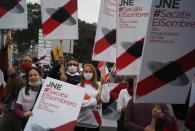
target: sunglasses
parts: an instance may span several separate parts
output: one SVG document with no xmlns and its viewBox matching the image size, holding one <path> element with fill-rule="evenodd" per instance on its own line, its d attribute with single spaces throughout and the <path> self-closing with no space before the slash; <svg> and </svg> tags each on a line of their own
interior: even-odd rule
<svg viewBox="0 0 195 131">
<path fill-rule="evenodd" d="M 71 63 L 69 64 L 67 65 L 69 66 L 78 66 L 78 64 Z"/>
</svg>

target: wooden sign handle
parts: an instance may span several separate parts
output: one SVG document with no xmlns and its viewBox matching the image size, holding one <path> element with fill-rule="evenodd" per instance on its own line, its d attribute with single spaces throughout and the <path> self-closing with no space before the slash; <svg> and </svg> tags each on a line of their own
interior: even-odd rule
<svg viewBox="0 0 195 131">
<path fill-rule="evenodd" d="M 13 56 L 13 45 L 12 41 L 11 30 L 8 30 L 7 35 L 6 42 L 8 45 L 7 44 L 8 48 L 8 67 L 10 68 L 13 66 L 12 63 L 13 58 L 12 60 Z"/>
</svg>

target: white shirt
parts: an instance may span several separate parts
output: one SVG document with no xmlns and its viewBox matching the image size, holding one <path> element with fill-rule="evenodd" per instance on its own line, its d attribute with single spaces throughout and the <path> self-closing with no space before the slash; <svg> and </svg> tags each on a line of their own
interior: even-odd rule
<svg viewBox="0 0 195 131">
<path fill-rule="evenodd" d="M 127 105 L 129 100 L 132 99 L 132 96 L 130 95 L 129 94 L 127 90 L 128 89 L 122 89 L 119 94 L 118 100 L 116 101 L 118 101 L 117 104 L 117 111 L 120 112 L 121 112 L 122 107 L 126 106 Z"/>
<path fill-rule="evenodd" d="M 24 87 L 20 90 L 16 103 L 22 105 L 24 113 L 25 112 L 31 110 L 35 102 L 35 101 L 38 91 L 32 91 L 30 88 L 29 93 L 29 95 L 26 95 L 25 92 L 25 87 Z"/>
<path fill-rule="evenodd" d="M 89 95 L 90 97 L 91 98 L 87 100 L 83 100 L 82 106 L 80 111 L 79 116 L 77 120 L 77 126 L 83 127 L 87 127 L 94 128 L 99 127 L 99 126 L 93 113 L 93 110 L 95 110 L 99 112 L 100 118 L 102 115 L 102 107 L 101 103 L 99 104 L 97 104 L 96 96 L 98 95 L 100 88 L 96 89 L 90 84 L 85 84 L 85 93 Z M 107 85 L 103 85 L 102 87 L 101 96 L 101 100 L 106 103 L 109 102 L 110 96 L 110 91 L 108 87 L 105 86 Z M 100 87 L 100 83 L 99 82 L 99 87 Z"/>
</svg>

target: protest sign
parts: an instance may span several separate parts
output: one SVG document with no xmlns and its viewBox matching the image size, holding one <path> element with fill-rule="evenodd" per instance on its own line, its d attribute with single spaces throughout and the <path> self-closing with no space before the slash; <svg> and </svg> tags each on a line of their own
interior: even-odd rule
<svg viewBox="0 0 195 131">
<path fill-rule="evenodd" d="M 139 81 L 137 88 L 137 97 L 136 102 L 140 102 L 165 103 L 170 103 L 181 104 L 185 103 L 191 84 L 192 78 L 194 73 L 195 61 L 194 62 L 195 54 L 195 43 L 194 45 L 195 37 L 194 38 L 195 30 L 195 10 L 194 6 L 195 2 L 194 0 L 187 0 L 189 1 L 181 0 L 174 1 L 170 0 L 153 0 L 149 21 L 149 25 L 144 45 L 143 56 Z"/>
<path fill-rule="evenodd" d="M 45 0 L 41 0 L 41 6 L 42 20 L 43 34 L 45 38 L 45 39 L 54 40 L 73 39 L 78 39 L 78 24 L 77 5 L 77 0 L 49 0 L 51 1 Z"/>
<path fill-rule="evenodd" d="M 27 28 L 28 23 L 27 22 L 27 7 L 26 0 L 1 0 L 0 3 L 0 29 L 16 29 Z"/>
<path fill-rule="evenodd" d="M 28 122 L 25 128 L 25 131 L 40 131 L 52 129 L 56 131 L 60 131 L 64 130 L 73 131 L 75 126 L 78 115 L 79 114 L 84 95 L 84 89 L 78 86 L 77 86 L 57 80 L 51 78 L 47 78 L 44 83 L 37 100 L 35 105 L 32 111 L 33 115 L 29 118 Z"/>
</svg>

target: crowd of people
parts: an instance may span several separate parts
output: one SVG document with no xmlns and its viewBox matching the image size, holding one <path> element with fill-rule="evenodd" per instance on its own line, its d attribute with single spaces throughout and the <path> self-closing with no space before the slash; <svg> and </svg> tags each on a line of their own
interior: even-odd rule
<svg viewBox="0 0 195 131">
<path fill-rule="evenodd" d="M 7 77 L 6 85 L 0 91 L 0 101 L 1 105 L 0 116 L 0 131 L 20 131 L 24 130 L 24 129 L 29 117 L 32 115 L 32 110 L 41 89 L 43 83 L 46 76 L 66 82 L 75 85 L 85 88 L 85 93 L 82 104 L 76 124 L 75 131 L 99 131 L 102 124 L 102 120 L 101 119 L 95 119 L 94 114 L 98 115 L 99 118 L 103 117 L 102 116 L 102 103 L 108 103 L 110 100 L 110 90 L 106 81 L 105 78 L 99 76 L 97 70 L 94 65 L 87 63 L 83 65 L 83 70 L 84 71 L 80 72 L 79 67 L 79 61 L 73 57 L 69 58 L 67 62 L 64 61 L 63 57 L 58 58 L 57 62 L 52 67 L 48 69 L 46 74 L 47 75 L 43 76 L 44 69 L 38 64 L 34 63 L 30 55 L 22 55 L 18 68 L 13 67 L 8 69 L 7 73 L 8 79 Z M 151 103 L 140 103 L 138 104 L 133 102 L 133 91 L 136 85 L 137 77 L 133 76 L 123 81 L 127 84 L 126 88 L 121 90 L 119 94 L 117 106 L 117 110 L 120 114 L 120 117 L 117 121 L 117 131 L 167 131 L 167 129 L 171 129 L 172 125 L 173 115 L 171 115 L 170 109 L 167 104 L 161 104 L 157 106 Z M 189 114 L 187 114 L 185 123 L 186 127 L 192 131 L 195 131 L 195 103 L 189 110 Z M 154 121 L 154 126 L 151 121 L 155 120 Z"/>
</svg>

